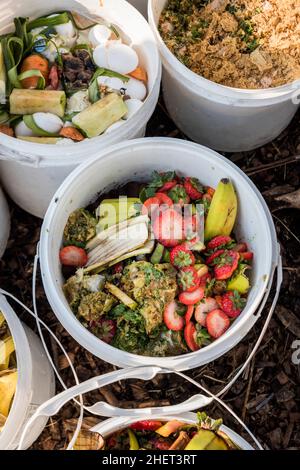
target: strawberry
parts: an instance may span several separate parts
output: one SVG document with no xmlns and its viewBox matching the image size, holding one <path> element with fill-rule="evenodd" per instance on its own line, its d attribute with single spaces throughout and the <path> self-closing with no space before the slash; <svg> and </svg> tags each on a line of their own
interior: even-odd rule
<svg viewBox="0 0 300 470">
<path fill-rule="evenodd" d="M 117 329 L 116 323 L 112 320 L 103 318 L 99 318 L 101 319 L 97 322 L 97 335 L 100 339 L 106 343 L 111 343 L 116 333 L 116 329 Z"/>
<path fill-rule="evenodd" d="M 220 250 L 218 250 L 215 252 L 210 256 L 206 259 L 206 264 L 211 265 L 209 264 L 214 264 L 214 260 L 220 256 L 226 251 L 222 249 Z"/>
<path fill-rule="evenodd" d="M 161 421 L 153 420 L 144 420 L 131 424 L 129 427 L 132 429 L 139 431 L 155 431 L 161 427 L 162 426 L 162 422 Z"/>
<path fill-rule="evenodd" d="M 82 248 L 80 248 L 76 246 L 71 245 L 65 247 L 60 250 L 59 255 L 60 261 L 62 265 L 66 266 L 81 267 L 85 266 L 88 260 L 88 257 L 86 251 Z"/>
<path fill-rule="evenodd" d="M 209 282 L 213 279 L 212 278 L 210 273 L 207 273 L 201 276 L 200 277 L 200 286 L 206 287 L 207 282 Z"/>
<path fill-rule="evenodd" d="M 190 198 L 186 192 L 186 191 L 183 185 L 179 184 L 178 184 L 172 188 L 168 193 L 168 195 L 172 200 L 174 203 L 179 205 L 182 207 L 190 202 Z"/>
<path fill-rule="evenodd" d="M 247 252 L 249 251 L 240 253 L 240 256 L 242 260 L 246 261 L 250 261 L 252 260 L 254 255 L 253 252 Z"/>
<path fill-rule="evenodd" d="M 238 252 L 240 253 L 249 251 L 248 250 L 248 247 L 246 243 L 240 243 L 236 245 L 231 249 Z"/>
<path fill-rule="evenodd" d="M 218 308 L 218 306 L 217 302 L 214 298 L 210 297 L 206 297 L 196 306 L 195 313 L 195 319 L 201 326 L 206 327 L 206 318 L 208 313 L 213 310 Z"/>
<path fill-rule="evenodd" d="M 220 304 L 222 310 L 226 313 L 228 317 L 233 318 L 235 318 L 239 316 L 246 303 L 246 299 L 242 298 L 239 293 L 238 291 L 228 291 L 221 297 Z"/>
<path fill-rule="evenodd" d="M 157 210 L 160 203 L 158 198 L 154 196 L 155 197 L 148 198 L 144 203 L 142 207 L 142 214 L 145 215 L 149 214 L 150 215 L 154 214 Z"/>
<path fill-rule="evenodd" d="M 230 321 L 228 316 L 220 309 L 215 309 L 208 313 L 206 319 L 206 325 L 208 332 L 212 337 L 216 339 L 223 335 L 226 332 L 230 325 Z"/>
<path fill-rule="evenodd" d="M 179 297 L 179 301 L 185 305 L 193 305 L 200 301 L 204 296 L 205 291 L 203 287 L 198 287 L 197 289 L 192 292 L 184 292 L 180 293 Z"/>
<path fill-rule="evenodd" d="M 226 245 L 227 245 L 233 241 L 231 237 L 227 236 L 224 236 L 220 235 L 222 236 L 217 236 L 212 239 L 207 245 L 207 249 L 212 250 L 220 249 L 226 247 Z"/>
<path fill-rule="evenodd" d="M 164 193 L 162 192 L 156 192 L 155 195 L 155 199 L 156 197 L 159 201 L 159 205 L 164 205 L 173 206 L 173 202 L 171 198 Z"/>
<path fill-rule="evenodd" d="M 185 341 L 188 347 L 191 351 L 195 351 L 199 349 L 200 349 L 196 341 L 197 332 L 195 327 L 193 323 L 191 322 L 189 322 L 185 327 L 184 331 L 184 335 Z"/>
<path fill-rule="evenodd" d="M 167 192 L 171 190 L 172 188 L 176 186 L 177 182 L 176 180 L 172 180 L 167 182 L 160 188 L 159 187 L 159 192 Z"/>
<path fill-rule="evenodd" d="M 179 331 L 183 329 L 184 325 L 184 318 L 177 313 L 176 310 L 178 309 L 178 305 L 176 301 L 173 301 L 167 305 L 164 312 L 164 320 L 165 324 L 169 330 L 175 331 Z"/>
<path fill-rule="evenodd" d="M 214 269 L 214 275 L 217 280 L 225 280 L 230 278 L 235 270 L 237 269 L 240 256 L 237 252 L 230 250 L 226 250 L 221 254 L 213 259 Z"/>
<path fill-rule="evenodd" d="M 185 247 L 185 245 L 178 245 L 171 250 L 170 257 L 171 264 L 177 268 L 181 268 L 193 265 L 195 264 L 195 258 L 192 252 Z"/>
<path fill-rule="evenodd" d="M 200 279 L 196 270 L 193 266 L 190 266 L 182 268 L 178 274 L 178 282 L 179 286 L 183 291 L 188 292 L 192 292 L 198 288 L 200 281 Z"/>
<path fill-rule="evenodd" d="M 194 312 L 194 305 L 189 305 L 187 308 L 185 315 L 185 321 L 187 325 L 191 320 Z"/>
<path fill-rule="evenodd" d="M 155 237 L 163 245 L 167 247 L 173 247 L 179 244 L 183 237 L 183 219 L 181 214 L 174 209 L 170 208 L 160 213 L 155 219 L 153 223 L 153 229 Z"/>
<path fill-rule="evenodd" d="M 193 200 L 201 199 L 203 196 L 204 190 L 201 184 L 197 178 L 186 177 L 184 180 L 184 187 L 186 192 L 189 197 Z"/>
<path fill-rule="evenodd" d="M 200 217 L 196 214 L 195 214 L 191 216 L 185 216 L 184 219 L 184 234 L 186 239 L 192 242 L 194 238 L 196 239 L 195 243 L 200 240 L 201 230 L 203 228 L 201 225 Z"/>
</svg>

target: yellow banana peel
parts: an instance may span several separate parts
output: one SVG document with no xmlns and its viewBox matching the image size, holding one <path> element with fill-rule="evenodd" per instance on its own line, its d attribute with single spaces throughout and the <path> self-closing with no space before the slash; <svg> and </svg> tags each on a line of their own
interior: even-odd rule
<svg viewBox="0 0 300 470">
<path fill-rule="evenodd" d="M 0 339 L 0 371 L 5 370 L 8 368 L 9 364 L 10 356 L 15 350 L 15 348 L 12 336 L 10 336 L 1 341 Z"/>
<path fill-rule="evenodd" d="M 12 369 L 0 372 L 0 415 L 7 417 L 10 409 L 11 403 L 15 394 L 17 383 L 17 369 Z"/>
</svg>

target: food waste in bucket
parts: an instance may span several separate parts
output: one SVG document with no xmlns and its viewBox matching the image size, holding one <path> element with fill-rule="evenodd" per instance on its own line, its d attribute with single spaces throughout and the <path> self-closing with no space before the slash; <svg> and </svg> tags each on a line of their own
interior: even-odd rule
<svg viewBox="0 0 300 470">
<path fill-rule="evenodd" d="M 137 351 L 134 347 L 142 347 L 142 338 L 149 332 L 145 342 L 155 338 L 154 325 L 159 327 L 160 340 L 167 338 L 166 346 L 171 352 L 161 357 L 156 353 L 155 361 L 160 365 L 180 369 L 196 367 L 215 359 L 229 350 L 246 334 L 256 321 L 268 294 L 279 259 L 275 233 L 271 217 L 257 191 L 245 176 L 235 166 L 213 152 L 197 145 L 171 139 L 144 139 L 112 148 L 107 153 L 82 167 L 67 180 L 56 195 L 56 202 L 50 207 L 42 229 L 40 256 L 45 290 L 54 312 L 65 327 L 76 340 L 98 357 L 122 367 L 152 363 L 151 352 L 147 354 L 146 349 Z M 230 234 L 235 221 L 235 240 L 232 234 L 220 239 L 221 217 L 212 217 L 212 229 L 217 229 L 216 233 L 210 232 L 211 217 L 207 217 L 204 245 L 194 251 L 190 240 L 182 239 L 182 234 L 175 239 L 174 246 L 170 246 L 170 236 L 161 237 L 156 229 L 156 240 L 148 240 L 148 213 L 140 215 L 136 212 L 139 201 L 136 194 L 126 193 L 130 198 L 123 221 L 118 220 L 118 229 L 126 234 L 126 221 L 130 210 L 131 217 L 128 229 L 131 233 L 129 250 L 127 236 L 115 241 L 116 226 L 107 228 L 108 218 L 95 218 L 95 212 L 79 209 L 88 206 L 104 217 L 110 204 L 116 208 L 116 195 L 120 196 L 120 187 L 132 180 L 134 173 L 135 184 L 142 181 L 140 198 L 144 201 L 154 197 L 154 206 L 160 204 L 159 197 L 169 203 L 158 220 L 171 212 L 178 228 L 179 213 L 173 214 L 173 198 L 187 198 L 186 188 L 198 197 L 200 188 L 197 179 L 201 178 L 203 197 L 209 189 L 212 195 L 211 210 L 218 205 L 220 189 L 212 193 L 224 176 L 233 183 L 225 197 L 237 193 L 237 219 L 231 222 Z M 159 316 L 152 315 L 151 302 L 147 303 L 147 311 L 142 304 L 148 281 L 155 289 L 162 303 L 162 293 L 167 295 Z M 218 272 L 218 266 L 227 271 L 223 292 L 207 293 L 207 288 Z M 252 258 L 251 253 L 255 253 L 250 279 L 252 287 L 246 304 L 242 301 L 249 286 L 245 272 L 245 258 Z M 125 157 L 127 162 L 126 174 L 117 171 Z M 217 258 L 229 255 L 230 266 Z M 95 202 L 95 196 L 101 192 L 102 205 Z M 229 320 L 234 304 L 236 320 Z M 122 281 L 123 268 L 127 274 L 128 283 Z M 135 325 L 128 326 L 129 317 L 135 321 Z M 240 293 L 240 281 L 247 289 Z M 61 262 L 65 265 L 62 272 L 58 256 L 59 252 Z M 151 179 L 151 173 L 155 170 L 156 181 Z M 165 155 L 166 164 L 161 162 L 161 154 Z M 83 195 L 76 189 L 85 187 Z M 168 187 L 167 193 L 162 190 L 165 183 Z M 176 351 L 172 338 L 177 338 Z M 240 259 L 243 273 L 238 271 Z M 236 239 L 250 246 L 237 244 Z M 132 338 L 134 330 L 136 334 L 135 344 Z M 147 292 L 153 302 L 151 289 Z M 88 238 L 87 251 L 83 248 Z M 270 247 L 270 252 L 266 254 L 265 247 Z M 53 250 L 57 250 L 57 256 L 53 257 Z M 166 180 L 161 182 L 161 172 Z M 231 285 L 241 275 L 242 279 Z M 265 254 L 260 256 L 263 245 Z M 203 326 L 208 317 L 209 323 Z M 189 265 L 181 267 L 182 262 Z"/>
</svg>

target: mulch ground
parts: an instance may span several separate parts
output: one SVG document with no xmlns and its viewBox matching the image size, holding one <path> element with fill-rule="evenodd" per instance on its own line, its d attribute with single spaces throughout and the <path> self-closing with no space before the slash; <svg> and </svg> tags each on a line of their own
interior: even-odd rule
<svg viewBox="0 0 300 470">
<path fill-rule="evenodd" d="M 291 125 L 273 142 L 255 151 L 226 155 L 249 175 L 264 196 L 272 213 L 282 251 L 284 271 L 284 280 L 278 305 L 266 335 L 250 366 L 224 397 L 226 402 L 247 424 L 266 449 L 300 449 L 300 365 L 292 362 L 293 344 L 300 336 L 300 235 L 299 230 L 300 186 L 300 115 L 299 112 Z M 5 254 L 0 263 L 0 286 L 14 294 L 28 306 L 32 308 L 31 287 L 33 261 L 42 221 L 24 212 L 10 201 L 12 224 L 10 240 Z M 151 382 L 133 381 L 121 382 L 92 393 L 84 398 L 87 405 L 99 400 L 105 400 L 111 404 L 129 408 L 175 404 L 196 393 L 197 389 L 180 378 L 171 376 L 160 376 Z M 222 388 L 252 350 L 260 331 L 267 311 L 267 306 L 265 312 L 245 339 L 227 354 L 213 363 L 188 372 L 190 376 L 215 393 Z M 68 351 L 81 381 L 117 368 L 91 355 L 77 344 L 59 324 L 48 303 L 39 279 L 37 291 L 39 314 L 55 333 Z M 64 449 L 76 422 L 79 410 L 70 402 L 55 418 L 51 419 L 40 437 L 33 446 L 34 449 Z M 166 136 L 186 139 L 169 118 L 161 100 L 148 126 L 147 136 Z M 64 381 L 69 386 L 74 385 L 74 379 L 66 361 L 54 342 L 49 340 L 49 348 Z M 223 417 L 226 424 L 243 433 L 229 415 L 214 404 L 208 411 L 214 417 Z M 35 329 L 34 321 L 18 306 L 14 305 L 15 310 L 23 321 Z M 86 415 L 85 426 L 97 423 L 98 418 Z M 61 386 L 57 382 L 57 391 L 61 391 Z"/>
</svg>

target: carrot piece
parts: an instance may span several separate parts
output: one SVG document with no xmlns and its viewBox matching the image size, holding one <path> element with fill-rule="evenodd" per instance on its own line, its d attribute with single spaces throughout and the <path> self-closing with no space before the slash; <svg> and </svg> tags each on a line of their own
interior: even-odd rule
<svg viewBox="0 0 300 470">
<path fill-rule="evenodd" d="M 63 128 L 62 128 L 59 134 L 61 136 L 67 138 L 69 138 L 75 141 L 82 141 L 84 140 L 84 136 L 82 135 L 78 129 L 71 127 L 65 127 Z"/>
<path fill-rule="evenodd" d="M 131 77 L 136 79 L 142 81 L 146 82 L 147 80 L 147 73 L 143 68 L 138 66 L 134 71 L 129 74 Z"/>
<path fill-rule="evenodd" d="M 47 83 L 49 76 L 49 64 L 47 60 L 43 57 L 39 55 L 35 54 L 27 57 L 23 62 L 21 68 L 21 73 L 32 70 L 39 70 L 42 74 Z M 22 80 L 21 83 L 24 89 L 35 89 L 38 83 L 39 77 L 34 76 Z"/>
<path fill-rule="evenodd" d="M 3 133 L 9 136 L 14 137 L 14 133 L 13 129 L 6 125 L 0 125 L 0 133 Z"/>
</svg>

